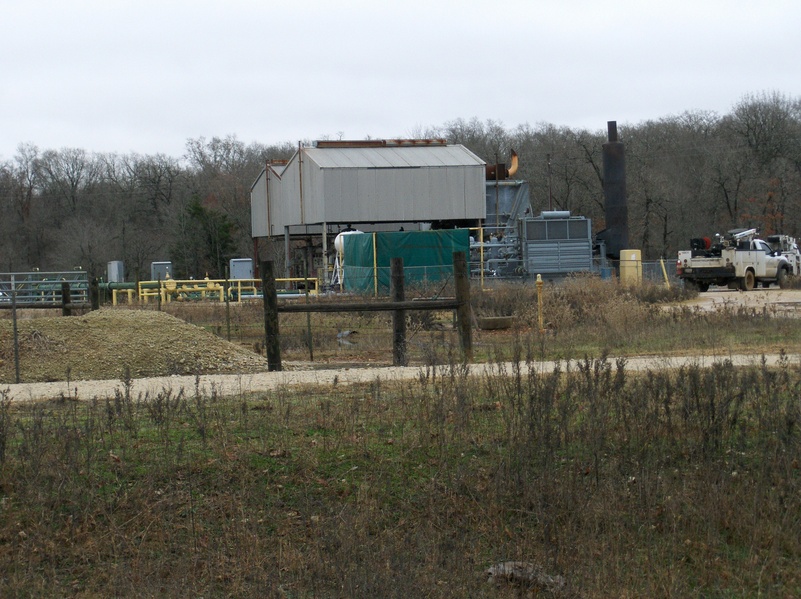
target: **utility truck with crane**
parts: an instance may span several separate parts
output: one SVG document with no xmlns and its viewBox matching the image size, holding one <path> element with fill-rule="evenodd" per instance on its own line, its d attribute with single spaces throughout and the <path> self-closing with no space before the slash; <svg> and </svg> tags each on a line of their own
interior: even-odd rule
<svg viewBox="0 0 801 599">
<path fill-rule="evenodd" d="M 691 249 L 678 252 L 677 276 L 700 291 L 707 291 L 710 285 L 727 286 L 732 289 L 751 290 L 760 284 L 767 289 L 774 282 L 784 289 L 790 277 L 798 275 L 801 268 L 801 254 L 794 238 L 784 235 L 772 235 L 765 240 L 757 238 L 757 229 L 734 229 L 725 235 L 717 234 L 712 238 L 691 238 Z"/>
</svg>

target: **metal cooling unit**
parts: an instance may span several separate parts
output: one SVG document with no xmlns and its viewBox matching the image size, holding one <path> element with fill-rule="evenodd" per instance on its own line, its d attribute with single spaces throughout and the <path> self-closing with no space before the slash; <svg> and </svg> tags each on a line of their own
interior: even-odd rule
<svg viewBox="0 0 801 599">
<path fill-rule="evenodd" d="M 592 259 L 592 233 L 591 220 L 581 216 L 571 216 L 569 211 L 543 211 L 539 217 L 521 219 L 519 223 L 524 262 L 529 275 L 558 276 L 574 272 L 591 271 L 593 266 Z"/>
</svg>

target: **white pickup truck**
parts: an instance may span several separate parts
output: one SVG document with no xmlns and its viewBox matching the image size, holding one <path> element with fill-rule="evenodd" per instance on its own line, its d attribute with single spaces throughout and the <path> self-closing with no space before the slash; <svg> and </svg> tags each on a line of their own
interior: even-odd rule
<svg viewBox="0 0 801 599">
<path fill-rule="evenodd" d="M 793 238 L 782 235 L 773 236 L 768 238 L 772 243 L 756 238 L 757 229 L 742 230 L 738 229 L 729 232 L 726 236 L 716 235 L 714 239 L 706 238 L 695 238 L 691 240 L 691 249 L 678 252 L 677 276 L 700 291 L 707 291 L 710 285 L 722 285 L 734 289 L 751 290 L 759 284 L 768 288 L 772 283 L 776 283 L 781 287 L 785 287 L 790 276 L 797 275 L 801 266 L 801 254 Z"/>
</svg>

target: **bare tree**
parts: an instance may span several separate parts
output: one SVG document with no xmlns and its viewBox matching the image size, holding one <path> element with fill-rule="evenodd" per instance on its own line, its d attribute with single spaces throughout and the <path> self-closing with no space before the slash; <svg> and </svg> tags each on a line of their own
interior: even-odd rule
<svg viewBox="0 0 801 599">
<path fill-rule="evenodd" d="M 248 256 L 253 252 L 252 247 L 250 211 L 250 186 L 264 167 L 267 160 L 273 158 L 288 158 L 293 151 L 287 144 L 269 147 L 256 144 L 248 146 L 232 136 L 224 138 L 213 138 L 209 141 L 204 138 L 190 139 L 187 143 L 187 158 L 191 171 L 191 184 L 192 194 L 199 199 L 204 209 L 216 210 L 225 215 L 233 225 L 234 246 L 236 254 Z"/>
<path fill-rule="evenodd" d="M 765 233 L 777 231 L 788 232 L 800 231 L 801 223 L 797 214 L 800 207 L 797 191 L 800 182 L 801 166 L 801 103 L 775 92 L 746 96 L 735 107 L 731 114 L 722 121 L 722 135 L 729 143 L 731 154 L 725 169 L 720 169 L 721 190 L 729 208 L 732 196 L 736 200 L 735 209 L 731 214 L 737 221 L 746 220 L 750 224 L 761 227 Z M 730 183 L 724 188 L 724 182 Z"/>
<path fill-rule="evenodd" d="M 65 148 L 59 151 L 49 150 L 44 152 L 38 162 L 39 169 L 45 194 L 57 201 L 64 203 L 72 212 L 76 212 L 80 206 L 81 200 L 91 189 L 96 182 L 100 171 L 96 162 L 84 150 L 75 148 Z"/>
<path fill-rule="evenodd" d="M 13 200 L 14 209 L 20 219 L 25 220 L 29 217 L 32 201 L 38 182 L 37 162 L 39 154 L 36 146 L 28 144 L 20 144 L 14 159 L 14 178 L 16 182 Z"/>
<path fill-rule="evenodd" d="M 99 270 L 107 259 L 123 259 L 134 277 L 146 275 L 148 261 L 173 259 L 186 265 L 187 271 L 220 270 L 228 258 L 253 252 L 250 225 L 250 187 L 269 158 L 289 158 L 297 147 L 291 142 L 269 146 L 242 143 L 234 136 L 188 139 L 184 157 L 90 154 L 74 147 L 41 152 L 34 145 L 21 145 L 14 159 L 0 164 L 1 260 L 7 268 L 49 267 L 78 265 Z M 667 255 L 686 245 L 689 238 L 746 225 L 798 235 L 801 226 L 801 101 L 774 92 L 744 96 L 726 116 L 699 111 L 621 127 L 621 140 L 626 144 L 630 234 L 648 257 Z M 439 126 L 416 127 L 415 136 L 447 138 L 450 143 L 461 143 L 488 163 L 507 162 L 511 148 L 518 152 L 520 168 L 516 177 L 529 181 L 533 211 L 553 207 L 591 218 L 596 232 L 605 226 L 601 152 L 606 130 L 580 130 L 543 123 L 506 128 L 500 121 L 458 118 Z"/>
</svg>

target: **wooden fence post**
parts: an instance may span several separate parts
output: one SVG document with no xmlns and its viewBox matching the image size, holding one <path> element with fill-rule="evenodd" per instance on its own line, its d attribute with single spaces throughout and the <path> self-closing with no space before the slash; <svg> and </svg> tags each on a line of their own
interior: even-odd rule
<svg viewBox="0 0 801 599">
<path fill-rule="evenodd" d="M 473 358 L 472 345 L 472 331 L 471 316 L 470 293 L 470 283 L 465 252 L 453 252 L 453 258 L 454 278 L 455 284 L 456 298 L 458 303 L 457 314 L 457 324 L 463 355 L 466 361 L 471 362 Z"/>
<path fill-rule="evenodd" d="M 402 309 L 393 311 L 393 365 L 398 366 L 404 366 L 408 365 L 406 349 L 406 311 Z M 391 258 L 391 277 L 390 292 L 393 302 L 402 302 L 405 298 L 405 292 L 403 262 L 403 258 Z"/>
<path fill-rule="evenodd" d="M 62 312 L 62 316 L 71 316 L 71 296 L 70 287 L 69 283 L 65 281 L 61 285 Z"/>
<path fill-rule="evenodd" d="M 99 285 L 98 278 L 94 277 L 91 282 L 89 290 L 91 310 L 94 311 L 99 309 L 100 301 Z"/>
<path fill-rule="evenodd" d="M 19 384 L 21 382 L 20 375 L 19 337 L 18 332 L 17 306 L 16 295 L 17 295 L 16 286 L 15 275 L 11 274 L 11 286 L 10 288 L 12 308 L 12 317 L 14 354 L 15 374 L 15 383 Z"/>
<path fill-rule="evenodd" d="M 280 343 L 277 296 L 272 261 L 261 261 L 262 290 L 264 309 L 265 341 L 265 350 L 268 363 L 268 371 L 282 371 L 280 348 Z"/>
</svg>

